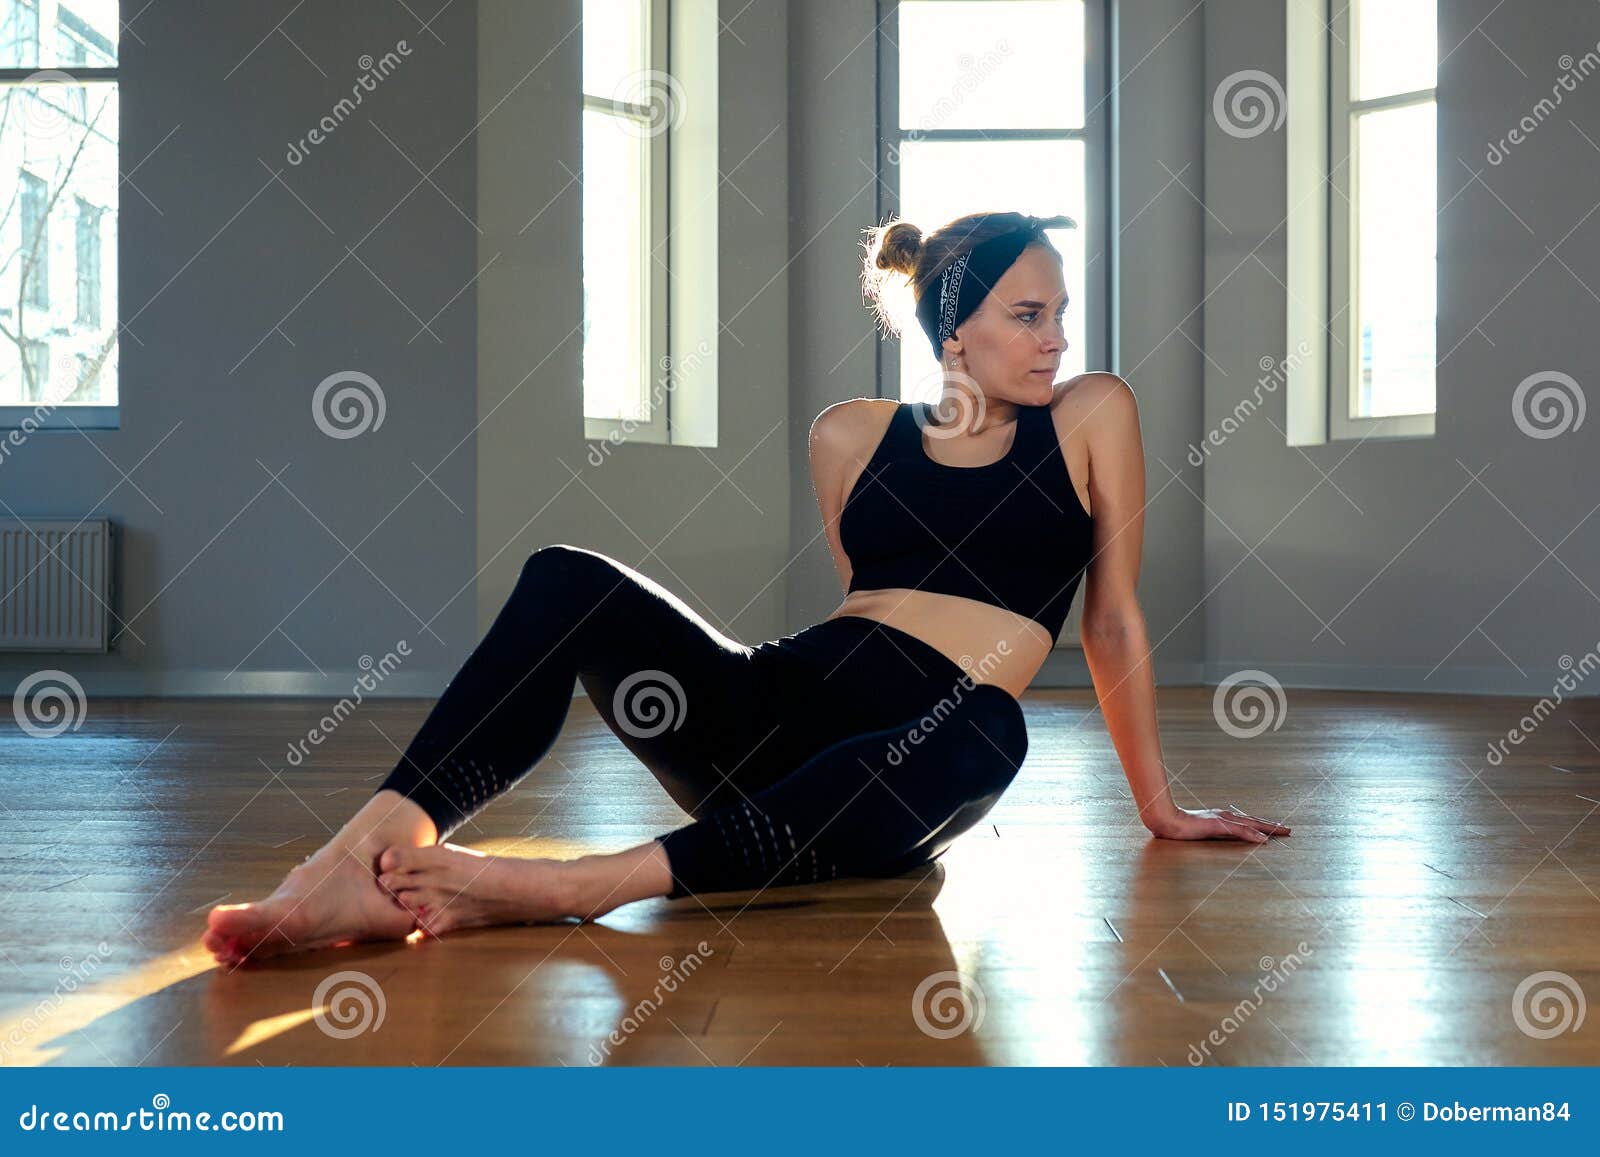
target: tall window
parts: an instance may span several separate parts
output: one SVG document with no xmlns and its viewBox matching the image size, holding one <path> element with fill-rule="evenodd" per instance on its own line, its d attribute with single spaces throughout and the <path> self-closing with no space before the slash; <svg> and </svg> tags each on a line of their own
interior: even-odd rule
<svg viewBox="0 0 1600 1157">
<path fill-rule="evenodd" d="M 38 58 L 40 49 L 40 20 L 38 0 L 10 0 L 0 7 L 0 64 L 17 65 Z"/>
<path fill-rule="evenodd" d="M 1103 0 L 880 0 L 880 70 L 883 86 L 880 218 L 899 214 L 929 231 L 969 212 L 1010 210 L 1042 216 L 1066 214 L 1078 228 L 1049 230 L 1048 237 L 1063 257 L 1068 304 L 1064 322 L 1068 342 L 1057 381 L 1089 369 L 1110 369 L 1110 259 L 1107 234 L 1108 174 L 1106 147 L 1106 6 Z M 902 399 L 927 396 L 938 387 L 938 364 L 925 343 L 914 337 L 885 349 L 890 378 Z M 908 292 L 899 304 L 908 335 L 918 335 Z"/>
<path fill-rule="evenodd" d="M 616 425 L 649 442 L 670 440 L 671 397 L 669 366 L 669 147 L 672 126 L 681 114 L 668 60 L 670 4 L 665 0 L 583 0 L 582 129 L 583 411 L 588 427 Z"/>
<path fill-rule="evenodd" d="M 60 63 L 67 67 L 88 65 L 94 54 L 87 40 L 68 22 L 63 22 L 58 30 L 60 51 Z M 74 113 L 80 120 L 86 118 L 87 108 L 87 93 L 81 86 L 69 90 L 67 94 L 72 103 Z"/>
<path fill-rule="evenodd" d="M 48 343 L 42 340 L 28 339 L 23 342 L 23 359 L 29 377 L 35 381 L 45 381 L 49 376 L 50 348 Z"/>
<path fill-rule="evenodd" d="M 77 304 L 76 321 L 83 326 L 98 327 L 100 323 L 101 263 L 100 235 L 101 209 L 80 198 L 75 198 L 77 207 L 76 222 L 76 262 Z"/>
<path fill-rule="evenodd" d="M 0 0 L 0 191 L 0 220 L 0 427 L 28 420 L 65 426 L 62 414 L 53 423 L 46 410 L 70 408 L 71 422 L 80 426 L 115 426 L 117 393 L 116 249 L 118 189 L 119 94 L 117 80 L 119 5 L 116 0 Z"/>
<path fill-rule="evenodd" d="M 49 251 L 48 210 L 49 194 L 47 182 L 32 173 L 21 171 L 19 175 L 21 206 L 19 269 L 24 304 L 45 309 L 49 304 Z"/>
<path fill-rule="evenodd" d="M 1330 125 L 1329 293 L 1332 306 L 1329 385 L 1329 434 L 1336 439 L 1366 434 L 1431 433 L 1436 405 L 1436 100 L 1437 48 L 1435 0 L 1356 0 L 1334 4 L 1329 30 Z"/>
</svg>

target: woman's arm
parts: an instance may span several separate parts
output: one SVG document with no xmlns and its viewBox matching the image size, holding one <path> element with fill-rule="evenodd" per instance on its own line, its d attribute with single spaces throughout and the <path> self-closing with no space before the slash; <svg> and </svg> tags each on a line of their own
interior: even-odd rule
<svg viewBox="0 0 1600 1157">
<path fill-rule="evenodd" d="M 843 508 L 882 439 L 899 405 L 892 400 L 876 398 L 856 398 L 830 404 L 814 420 L 809 435 L 809 455 L 813 487 L 816 494 L 824 532 L 844 592 L 848 593 L 853 574 L 852 565 L 842 546 L 839 523 Z"/>
<path fill-rule="evenodd" d="M 859 398 L 828 405 L 814 420 L 809 433 L 809 458 L 812 482 L 818 503 L 823 529 L 843 590 L 848 592 L 852 574 L 851 564 L 841 545 L 838 523 L 845 498 L 849 467 L 855 456 L 854 449 L 859 440 L 854 409 Z"/>
<path fill-rule="evenodd" d="M 1076 384 L 1090 458 L 1089 488 L 1094 527 L 1093 557 L 1086 572 L 1081 638 L 1107 728 L 1129 782 L 1141 822 L 1156 836 L 1181 839 L 1234 838 L 1263 842 L 1271 835 L 1288 835 L 1287 827 L 1232 811 L 1179 809 L 1172 797 L 1161 752 L 1155 704 L 1155 690 L 1148 634 L 1136 590 L 1141 562 L 1146 480 L 1137 405 L 1131 388 L 1118 376 L 1099 372 Z"/>
</svg>

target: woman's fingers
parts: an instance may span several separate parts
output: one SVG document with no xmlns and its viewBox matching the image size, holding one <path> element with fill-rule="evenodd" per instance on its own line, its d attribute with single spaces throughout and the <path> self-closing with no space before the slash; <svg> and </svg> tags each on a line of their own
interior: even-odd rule
<svg viewBox="0 0 1600 1157">
<path fill-rule="evenodd" d="M 1230 804 L 1228 806 L 1231 812 L 1239 819 L 1251 822 L 1270 835 L 1288 835 L 1291 829 L 1287 826 L 1273 821 L 1247 814 Z"/>
<path fill-rule="evenodd" d="M 1248 842 L 1266 842 L 1269 837 L 1255 827 L 1245 823 L 1239 822 L 1229 817 L 1218 815 L 1216 819 L 1220 829 L 1220 834 L 1227 838 L 1233 838 L 1242 839 Z"/>
</svg>

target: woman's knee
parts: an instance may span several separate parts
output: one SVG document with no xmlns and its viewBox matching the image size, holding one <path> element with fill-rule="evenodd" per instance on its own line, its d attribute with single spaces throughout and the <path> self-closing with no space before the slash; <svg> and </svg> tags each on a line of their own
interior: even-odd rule
<svg viewBox="0 0 1600 1157">
<path fill-rule="evenodd" d="M 616 585 L 615 573 L 608 582 L 605 570 L 608 559 L 597 553 L 563 543 L 540 547 L 529 554 L 523 564 L 518 578 L 501 611 L 496 624 L 517 632 L 520 637 L 539 638 L 552 633 L 563 639 L 579 625 L 597 617 L 594 613 L 605 593 Z"/>
<path fill-rule="evenodd" d="M 579 570 L 591 569 L 605 560 L 605 556 L 586 548 L 565 543 L 556 543 L 542 546 L 534 550 L 527 556 L 521 569 L 521 578 L 543 580 L 568 577 Z"/>
<path fill-rule="evenodd" d="M 614 564 L 607 556 L 585 548 L 563 543 L 544 545 L 531 552 L 524 562 L 512 597 L 522 601 L 538 601 L 545 604 L 558 596 L 566 596 L 587 591 L 596 593 L 615 582 Z M 603 583 L 609 571 L 612 583 Z"/>
</svg>

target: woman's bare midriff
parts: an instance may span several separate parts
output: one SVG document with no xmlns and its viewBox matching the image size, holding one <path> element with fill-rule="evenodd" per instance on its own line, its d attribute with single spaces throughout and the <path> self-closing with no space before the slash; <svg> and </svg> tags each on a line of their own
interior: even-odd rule
<svg viewBox="0 0 1600 1157">
<path fill-rule="evenodd" d="M 975 683 L 994 683 L 1019 699 L 1053 648 L 1053 641 L 1042 625 L 1026 617 L 973 599 L 918 590 L 894 588 L 851 592 L 829 617 L 858 616 L 875 620 L 915 636 L 963 667 Z"/>
</svg>

